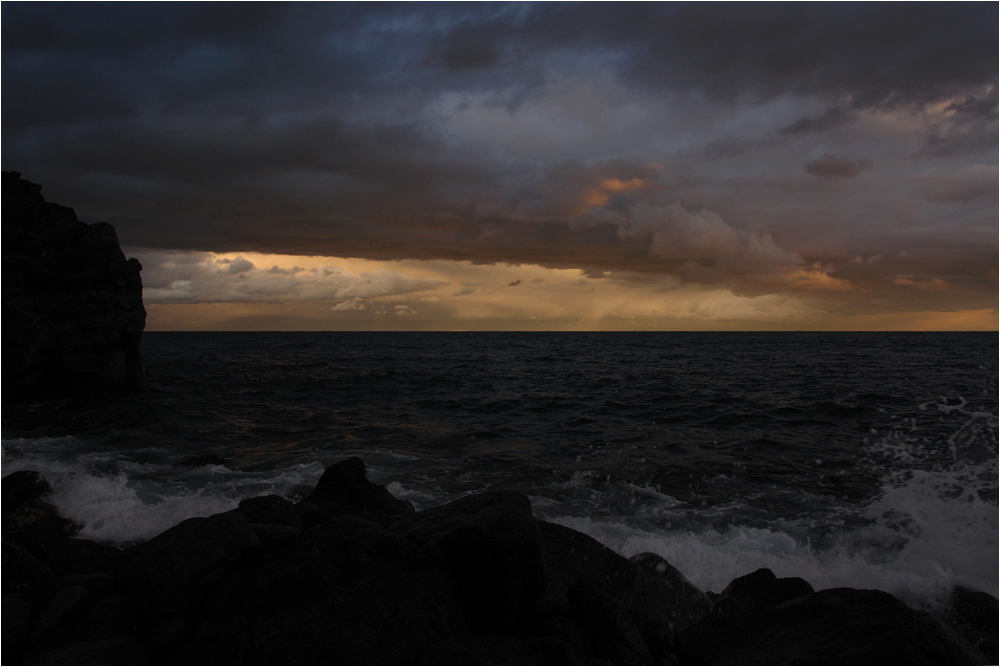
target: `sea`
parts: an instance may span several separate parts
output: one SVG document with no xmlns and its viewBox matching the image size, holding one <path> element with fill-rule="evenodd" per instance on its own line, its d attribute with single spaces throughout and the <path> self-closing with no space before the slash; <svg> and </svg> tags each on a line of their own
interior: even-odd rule
<svg viewBox="0 0 1000 667">
<path fill-rule="evenodd" d="M 125 394 L 99 394 L 39 403 L 19 403 L 5 395 L 2 413 L 2 475 L 29 468 L 43 474 L 55 488 L 50 500 L 66 516 L 82 526 L 80 537 L 123 547 L 148 539 L 187 518 L 227 511 L 247 497 L 274 493 L 295 501 L 306 495 L 328 465 L 346 457 L 361 456 L 372 480 L 422 510 L 489 489 L 514 488 L 529 496 L 536 517 L 585 532 L 626 557 L 649 550 L 664 557 L 703 590 L 719 592 L 734 578 L 765 567 L 780 577 L 801 576 L 818 589 L 843 586 L 888 591 L 917 609 L 941 609 L 955 584 L 998 595 L 998 333 L 349 332 L 146 332 L 141 345 L 149 377 L 139 389 Z"/>
</svg>

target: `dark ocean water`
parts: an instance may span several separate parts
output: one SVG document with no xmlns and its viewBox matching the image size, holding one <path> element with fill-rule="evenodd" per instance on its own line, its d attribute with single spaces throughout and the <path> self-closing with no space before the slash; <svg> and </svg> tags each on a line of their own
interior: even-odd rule
<svg viewBox="0 0 1000 667">
<path fill-rule="evenodd" d="M 732 578 L 766 566 L 780 576 L 803 576 L 817 588 L 841 585 L 889 590 L 915 606 L 935 605 L 956 582 L 997 595 L 997 476 L 998 334 L 989 333 L 644 333 L 145 333 L 142 345 L 150 380 L 135 394 L 15 406 L 5 401 L 3 416 L 3 475 L 22 469 L 40 470 L 53 482 L 57 507 L 85 526 L 84 537 L 121 544 L 150 537 L 185 518 L 227 510 L 244 497 L 275 492 L 297 500 L 331 462 L 348 455 L 362 456 L 373 479 L 422 509 L 487 488 L 517 488 L 530 496 L 536 515 L 589 533 L 625 555 L 656 550 L 704 589 L 719 591 Z M 202 453 L 222 457 L 220 465 L 184 466 L 182 460 Z"/>
</svg>

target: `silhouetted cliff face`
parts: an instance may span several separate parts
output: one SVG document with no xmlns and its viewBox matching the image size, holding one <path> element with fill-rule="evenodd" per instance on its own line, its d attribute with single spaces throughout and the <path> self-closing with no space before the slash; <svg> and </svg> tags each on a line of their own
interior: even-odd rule
<svg viewBox="0 0 1000 667">
<path fill-rule="evenodd" d="M 8 399 L 85 390 L 99 386 L 127 386 L 138 382 L 146 373 L 138 347 L 146 316 L 142 301 L 141 264 L 134 258 L 127 260 L 120 248 L 114 228 L 108 223 L 87 224 L 78 220 L 72 208 L 46 202 L 40 194 L 41 186 L 21 179 L 18 172 L 2 172 L 2 276 L 3 388 Z"/>
</svg>

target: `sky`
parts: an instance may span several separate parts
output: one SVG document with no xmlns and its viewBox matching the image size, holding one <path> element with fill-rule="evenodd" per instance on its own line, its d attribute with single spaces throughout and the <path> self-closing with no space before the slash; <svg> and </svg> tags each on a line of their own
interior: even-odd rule
<svg viewBox="0 0 1000 667">
<path fill-rule="evenodd" d="M 82 221 L 113 223 L 124 251 L 141 261 L 149 330 L 998 330 L 998 3 L 696 4 L 651 3 L 385 4 L 323 3 L 1 3 L 2 11 L 2 167 L 42 185 L 45 199 L 73 207 Z"/>
</svg>

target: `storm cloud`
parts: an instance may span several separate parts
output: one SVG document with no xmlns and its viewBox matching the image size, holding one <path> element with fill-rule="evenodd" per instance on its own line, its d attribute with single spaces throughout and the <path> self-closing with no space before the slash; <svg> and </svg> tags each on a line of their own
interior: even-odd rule
<svg viewBox="0 0 1000 667">
<path fill-rule="evenodd" d="M 416 293 L 420 285 L 392 276 L 337 277 L 236 259 L 244 253 L 529 265 L 603 275 L 651 276 L 670 285 L 698 285 L 745 295 L 808 295 L 843 313 L 890 309 L 997 308 L 997 6 L 993 4 L 780 4 L 663 3 L 437 4 L 269 3 L 99 4 L 4 3 L 2 11 L 2 167 L 43 185 L 46 199 L 73 206 L 83 221 L 111 221 L 124 245 L 139 249 L 149 294 L 165 303 L 330 300 L 337 313 L 361 312 L 364 283 L 386 296 Z M 447 290 L 468 302 L 484 293 L 457 280 Z"/>
</svg>

